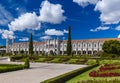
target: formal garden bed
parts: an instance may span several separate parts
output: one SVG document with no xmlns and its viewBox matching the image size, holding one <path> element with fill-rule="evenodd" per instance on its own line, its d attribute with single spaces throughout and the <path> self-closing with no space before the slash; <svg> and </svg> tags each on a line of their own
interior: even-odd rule
<svg viewBox="0 0 120 83">
<path fill-rule="evenodd" d="M 107 64 L 100 66 L 98 70 L 94 70 L 89 73 L 89 76 L 92 77 L 111 77 L 120 76 L 120 64 L 116 63 L 117 64 Z"/>
<path fill-rule="evenodd" d="M 19 70 L 26 69 L 30 68 L 29 59 L 27 58 L 26 57 L 25 62 L 24 64 L 0 64 L 0 73 L 8 72 L 13 71 Z"/>
<path fill-rule="evenodd" d="M 68 83 L 120 83 L 120 61 L 118 60 L 103 60 L 99 62 L 100 64 L 99 65 L 101 66 L 96 67 L 85 72 L 65 82 Z M 109 65 L 108 63 L 109 61 Z"/>
<path fill-rule="evenodd" d="M 92 64 L 95 63 L 96 61 L 95 59 L 90 58 L 90 60 L 84 57 L 81 57 L 81 56 L 74 56 L 73 58 L 72 56 L 38 56 L 38 55 L 29 56 L 29 58 L 31 62 L 44 62 L 45 63 L 47 62 L 47 63 L 65 63 L 65 64 L 87 64 L 87 65 L 92 65 L 87 62 L 90 61 L 91 64 L 91 61 L 90 60 L 92 60 Z M 28 56 L 22 56 L 22 55 L 19 55 L 19 56 L 12 56 L 10 58 L 11 61 L 20 61 L 23 62 L 25 58 Z M 94 60 L 94 61 L 93 61 Z"/>
</svg>

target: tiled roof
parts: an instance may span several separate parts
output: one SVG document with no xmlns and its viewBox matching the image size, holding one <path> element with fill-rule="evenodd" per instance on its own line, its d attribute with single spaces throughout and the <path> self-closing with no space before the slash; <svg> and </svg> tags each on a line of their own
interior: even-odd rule
<svg viewBox="0 0 120 83">
<path fill-rule="evenodd" d="M 15 44 L 29 44 L 29 42 L 14 42 L 16 43 L 12 43 Z M 45 44 L 45 42 L 33 42 L 33 44 Z"/>
<path fill-rule="evenodd" d="M 72 40 L 72 43 L 83 42 L 102 42 L 112 40 L 116 40 L 120 41 L 120 38 L 102 38 L 100 39 L 92 39 L 80 40 Z M 67 41 L 68 40 L 64 40 L 63 43 L 66 43 Z"/>
<path fill-rule="evenodd" d="M 102 38 L 100 39 L 92 39 L 80 40 L 72 40 L 72 43 L 83 42 L 102 42 L 110 40 L 116 40 L 120 41 L 120 38 Z M 29 44 L 29 42 L 16 42 L 13 44 Z M 45 44 L 45 42 L 33 42 L 33 44 Z M 67 43 L 67 40 L 65 40 L 61 43 Z"/>
</svg>

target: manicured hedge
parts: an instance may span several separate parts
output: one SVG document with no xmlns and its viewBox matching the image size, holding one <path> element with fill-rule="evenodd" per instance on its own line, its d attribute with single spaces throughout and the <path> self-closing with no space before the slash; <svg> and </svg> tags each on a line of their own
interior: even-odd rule
<svg viewBox="0 0 120 83">
<path fill-rule="evenodd" d="M 7 64 L 0 64 L 0 67 L 3 67 L 1 68 L 0 69 L 0 73 L 13 71 L 24 69 L 24 65 L 19 65 L 21 64 L 17 65 Z"/>
<path fill-rule="evenodd" d="M 27 58 L 26 57 L 25 62 L 22 66 L 22 64 L 0 64 L 0 73 L 8 72 L 13 71 L 19 70 L 26 69 L 30 68 L 29 58 Z"/>
<path fill-rule="evenodd" d="M 26 56 L 11 56 L 10 59 L 12 61 L 20 60 L 21 59 L 26 58 Z"/>
<path fill-rule="evenodd" d="M 88 71 L 88 70 L 93 68 L 97 66 L 98 66 L 98 64 L 94 64 L 96 65 L 88 66 L 83 68 L 77 69 L 73 71 L 63 74 L 57 77 L 46 80 L 40 83 L 64 83 L 68 80 L 84 72 Z"/>
</svg>

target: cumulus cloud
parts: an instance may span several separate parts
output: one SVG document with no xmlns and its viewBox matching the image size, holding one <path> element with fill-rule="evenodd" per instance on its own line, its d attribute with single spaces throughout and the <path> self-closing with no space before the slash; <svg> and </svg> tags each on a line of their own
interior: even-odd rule
<svg viewBox="0 0 120 83">
<path fill-rule="evenodd" d="M 40 10 L 40 14 L 39 19 L 40 21 L 54 24 L 60 24 L 61 22 L 66 20 L 66 17 L 63 15 L 64 11 L 62 8 L 62 5 L 58 4 L 53 4 L 46 0 L 42 2 Z"/>
<path fill-rule="evenodd" d="M 64 31 L 64 33 L 68 33 L 68 31 L 64 29 L 63 33 Z"/>
<path fill-rule="evenodd" d="M 0 3 L 0 25 L 6 26 L 4 25 L 7 25 L 11 20 L 12 22 L 13 18 L 10 12 L 8 12 Z"/>
<path fill-rule="evenodd" d="M 109 27 L 104 27 L 100 26 L 94 29 L 90 29 L 91 32 L 96 32 L 102 30 L 107 30 L 111 28 Z"/>
<path fill-rule="evenodd" d="M 120 34 L 119 33 L 118 38 L 120 38 Z"/>
<path fill-rule="evenodd" d="M 90 4 L 95 4 L 99 1 L 97 0 L 74 0 L 72 1 L 83 7 L 85 7 L 89 5 Z"/>
<path fill-rule="evenodd" d="M 99 1 L 98 1 L 97 5 L 96 3 L 95 11 L 100 11 L 101 12 L 100 19 L 103 23 L 110 24 L 116 24 L 120 22 L 120 0 L 101 0 Z"/>
<path fill-rule="evenodd" d="M 116 27 L 115 30 L 116 30 L 120 31 L 120 25 Z"/>
<path fill-rule="evenodd" d="M 42 40 L 51 39 L 53 38 L 50 36 L 44 36 L 39 38 Z"/>
<path fill-rule="evenodd" d="M 15 31 L 22 31 L 26 29 L 27 29 L 30 30 L 28 29 L 36 30 L 40 29 L 41 25 L 39 21 L 38 22 L 37 14 L 36 16 L 35 12 L 31 13 L 26 13 L 22 15 L 13 21 L 9 24 L 8 25 L 10 30 Z"/>
<path fill-rule="evenodd" d="M 47 29 L 45 32 L 46 35 L 51 35 L 60 36 L 64 35 L 64 32 L 59 30 L 53 29 Z"/>
<path fill-rule="evenodd" d="M 14 36 L 14 32 L 12 31 L 0 29 L 0 34 L 2 35 L 2 39 L 10 38 L 11 40 Z"/>
<path fill-rule="evenodd" d="M 105 23 L 106 24 L 116 24 L 120 22 L 120 8 L 119 3 L 120 5 L 120 0 L 74 0 L 72 1 L 83 7 L 88 6 L 90 4 L 94 4 L 95 6 L 94 10 L 97 11 L 99 11 L 101 13 L 99 19 L 100 17 L 101 22 Z"/>
<path fill-rule="evenodd" d="M 22 37 L 24 38 L 19 39 L 19 41 L 28 41 L 30 39 L 26 37 Z"/>
</svg>

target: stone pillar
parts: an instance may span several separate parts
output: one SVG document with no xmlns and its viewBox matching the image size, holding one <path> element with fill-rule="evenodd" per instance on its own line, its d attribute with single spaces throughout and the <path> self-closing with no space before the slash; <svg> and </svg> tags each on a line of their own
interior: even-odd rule
<svg viewBox="0 0 120 83">
<path fill-rule="evenodd" d="M 86 56 L 88 53 L 88 43 L 86 43 L 87 48 L 86 49 Z"/>
<path fill-rule="evenodd" d="M 91 53 L 93 56 L 94 46 L 94 42 L 92 42 L 92 53 Z"/>
<path fill-rule="evenodd" d="M 83 55 L 83 43 L 82 41 L 81 50 L 81 55 Z"/>
<path fill-rule="evenodd" d="M 9 37 L 7 37 L 6 42 L 6 53 L 9 53 Z"/>
</svg>

